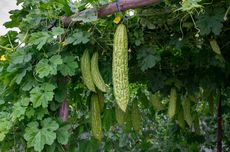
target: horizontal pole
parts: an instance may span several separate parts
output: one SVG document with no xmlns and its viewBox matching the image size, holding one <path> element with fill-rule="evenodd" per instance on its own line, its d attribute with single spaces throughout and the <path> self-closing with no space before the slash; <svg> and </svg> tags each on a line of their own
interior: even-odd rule
<svg viewBox="0 0 230 152">
<path fill-rule="evenodd" d="M 138 8 L 154 4 L 160 3 L 163 0 L 120 0 L 117 2 L 110 3 L 101 7 L 98 11 L 98 18 L 101 18 L 115 13 L 121 11 L 126 11 L 126 10 Z M 63 21 L 64 27 L 68 27 L 73 25 L 77 22 L 76 21 L 72 21 L 71 15 L 70 17 L 62 16 L 61 19 Z M 75 14 L 75 16 L 79 16 L 77 15 L 80 14 L 82 14 L 82 12 L 80 12 L 77 14 Z M 86 11 L 88 10 L 83 10 Z"/>
</svg>

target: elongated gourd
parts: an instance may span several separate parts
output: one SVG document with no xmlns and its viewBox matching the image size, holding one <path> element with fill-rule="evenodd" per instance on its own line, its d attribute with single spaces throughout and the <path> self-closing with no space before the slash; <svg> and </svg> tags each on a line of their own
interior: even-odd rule
<svg viewBox="0 0 230 152">
<path fill-rule="evenodd" d="M 192 125 L 192 120 L 193 122 L 190 110 L 190 101 L 187 97 L 184 102 L 182 104 L 184 115 L 184 119 L 191 128 Z"/>
<path fill-rule="evenodd" d="M 141 128 L 141 116 L 139 108 L 137 103 L 135 103 L 137 102 L 133 103 L 132 110 L 132 122 L 133 128 L 136 132 L 140 132 Z"/>
<path fill-rule="evenodd" d="M 92 133 L 95 138 L 96 139 L 100 141 L 101 141 L 103 135 L 102 130 L 102 126 L 100 112 L 100 107 L 98 98 L 97 94 L 93 94 L 91 97 L 91 104 L 90 108 L 91 112 L 91 121 L 92 129 Z"/>
<path fill-rule="evenodd" d="M 92 57 L 91 60 L 91 72 L 93 81 L 97 88 L 103 92 L 106 92 L 106 85 L 100 73 L 98 65 L 98 52 L 95 52 Z"/>
<path fill-rule="evenodd" d="M 169 103 L 168 108 L 168 114 L 169 118 L 172 118 L 176 113 L 176 107 L 177 97 L 177 93 L 175 88 L 171 88 L 170 95 Z"/>
<path fill-rule="evenodd" d="M 115 113 L 116 119 L 119 125 L 123 126 L 125 122 L 125 112 L 121 110 L 119 106 L 116 105 L 115 108 Z"/>
<path fill-rule="evenodd" d="M 159 111 L 161 111 L 165 109 L 164 105 L 162 104 L 160 100 L 159 95 L 158 93 L 153 93 L 155 94 L 150 93 L 150 102 L 151 102 L 154 109 L 154 110 Z"/>
<path fill-rule="evenodd" d="M 104 108 L 104 97 L 103 93 L 99 90 L 97 90 L 98 98 L 99 99 L 100 111 L 103 112 Z"/>
<path fill-rule="evenodd" d="M 177 118 L 178 124 L 183 130 L 185 128 L 185 124 L 184 117 L 183 109 L 181 107 L 180 110 L 178 113 Z"/>
<path fill-rule="evenodd" d="M 130 132 L 132 128 L 132 111 L 129 109 L 127 109 L 125 113 L 124 120 L 125 121 L 124 124 L 124 131 L 126 134 L 130 133 Z"/>
<path fill-rule="evenodd" d="M 88 89 L 94 92 L 96 92 L 95 86 L 93 80 L 91 73 L 90 57 L 88 50 L 85 50 L 82 57 L 81 58 L 81 69 L 83 80 Z"/>
<path fill-rule="evenodd" d="M 127 31 L 125 25 L 121 24 L 117 27 L 115 34 L 114 39 L 113 56 L 112 67 L 112 73 L 113 85 L 114 95 L 117 103 L 120 108 L 125 112 L 128 104 L 129 98 L 129 90 L 128 71 L 128 42 Z"/>
<path fill-rule="evenodd" d="M 198 115 L 196 116 L 195 117 L 194 121 L 194 125 L 195 133 L 199 135 L 200 135 L 201 131 L 200 128 L 200 124 Z"/>
</svg>

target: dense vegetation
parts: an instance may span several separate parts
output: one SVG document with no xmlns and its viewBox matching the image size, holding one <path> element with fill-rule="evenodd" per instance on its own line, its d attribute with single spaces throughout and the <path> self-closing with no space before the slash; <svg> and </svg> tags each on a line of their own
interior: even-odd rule
<svg viewBox="0 0 230 152">
<path fill-rule="evenodd" d="M 0 37 L 0 151 L 79 151 L 83 152 L 106 151 L 160 151 L 164 152 L 177 151 L 185 152 L 200 151 L 206 148 L 216 150 L 216 140 L 222 141 L 223 151 L 230 151 L 230 33 L 230 19 L 229 14 L 230 4 L 229 0 L 167 0 L 158 4 L 118 13 L 102 18 L 97 18 L 94 12 L 90 11 L 80 16 L 72 17 L 78 23 L 68 26 L 64 26 L 61 17 L 76 14 L 91 7 L 98 8 L 110 2 L 110 0 L 82 0 L 74 3 L 68 0 L 16 0 L 23 7 L 19 10 L 11 10 L 11 21 L 4 24 L 8 28 L 17 27 L 21 32 L 11 31 Z M 117 106 L 113 93 L 112 72 L 112 61 L 115 31 L 120 21 L 126 26 L 128 35 L 129 101 L 126 112 L 121 111 Z M 99 95 L 104 99 L 100 113 L 103 133 L 101 141 L 91 135 L 92 124 L 99 124 L 91 121 L 92 104 L 90 100 L 96 96 L 86 86 L 83 81 L 80 60 L 86 48 L 91 56 L 98 51 L 100 73 L 107 86 L 107 92 Z M 217 106 L 219 111 L 219 116 L 223 120 L 217 119 Z M 173 106 L 176 108 L 174 112 L 170 103 L 174 100 Z"/>
</svg>

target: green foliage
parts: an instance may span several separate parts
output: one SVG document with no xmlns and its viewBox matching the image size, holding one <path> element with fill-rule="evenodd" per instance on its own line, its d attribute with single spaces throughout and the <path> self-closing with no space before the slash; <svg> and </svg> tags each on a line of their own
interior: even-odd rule
<svg viewBox="0 0 230 152">
<path fill-rule="evenodd" d="M 65 145 L 67 144 L 70 136 L 71 135 L 69 131 L 71 127 L 70 125 L 66 125 L 62 127 L 61 127 L 56 131 L 57 135 L 57 140 L 60 144 Z"/>
<path fill-rule="evenodd" d="M 16 0 L 21 5 L 20 9 L 10 11 L 10 21 L 3 24 L 8 28 L 19 28 L 19 32 L 9 31 L 6 35 L 0 36 L 0 151 L 62 151 L 125 151 L 157 151 L 161 152 L 180 151 L 204 151 L 204 148 L 215 149 L 217 115 L 215 111 L 217 107 L 217 95 L 221 88 L 223 119 L 223 151 L 229 151 L 230 122 L 229 111 L 230 86 L 229 17 L 229 2 L 225 0 L 216 1 L 206 0 L 167 0 L 158 4 L 122 12 L 122 23 L 127 27 L 128 37 L 128 71 L 130 100 L 127 106 L 128 112 L 124 114 L 122 126 L 116 122 L 115 103 L 112 80 L 112 58 L 114 34 L 117 26 L 113 21 L 116 15 L 98 18 L 96 10 L 113 0 L 84 0 L 73 2 L 69 0 Z M 90 135 L 91 130 L 89 109 L 91 92 L 83 84 L 79 62 L 84 50 L 88 50 L 90 57 L 96 52 L 100 54 L 98 64 L 102 76 L 108 86 L 107 92 L 103 94 L 104 98 L 104 106 L 99 115 L 102 121 L 103 138 L 100 143 Z M 170 120 L 167 116 L 167 109 L 171 87 L 176 87 L 177 96 L 175 116 Z M 137 101 L 141 116 L 141 132 L 136 132 L 131 120 L 132 116 L 132 103 Z M 68 100 L 68 120 L 63 123 L 60 118 L 60 108 L 64 100 Z M 67 27 L 61 16 L 69 16 L 78 23 Z M 161 108 L 152 107 L 151 94 L 157 94 L 157 104 L 161 104 Z M 190 101 L 190 108 L 183 100 L 187 96 Z M 190 115 L 185 116 L 184 111 L 189 111 Z"/>
<path fill-rule="evenodd" d="M 76 70 L 78 67 L 78 63 L 76 62 L 74 57 L 72 56 L 66 56 L 63 58 L 63 62 L 59 67 L 58 65 L 58 70 L 60 71 L 63 76 L 69 76 L 67 75 L 72 76 L 75 74 Z"/>
<path fill-rule="evenodd" d="M 25 131 L 24 137 L 27 142 L 28 147 L 34 147 L 34 150 L 37 151 L 42 151 L 44 147 L 44 145 L 51 145 L 54 141 L 56 138 L 56 132 L 55 132 L 59 127 L 60 126 L 56 122 L 49 118 L 47 118 L 40 122 L 40 123 L 36 121 L 32 122 L 29 123 L 26 128 Z M 41 128 L 38 126 L 41 125 Z M 59 139 L 60 141 L 60 136 Z"/>
<path fill-rule="evenodd" d="M 222 29 L 223 25 L 223 21 L 224 13 L 225 13 L 223 8 L 211 8 L 204 11 L 206 12 L 202 14 L 197 17 L 198 18 L 196 24 L 197 22 L 197 26 L 200 28 L 201 32 L 200 30 L 201 35 L 207 35 L 211 33 L 211 32 L 215 34 L 215 35 L 219 35 Z"/>
<path fill-rule="evenodd" d="M 137 56 L 138 64 L 141 69 L 143 72 L 155 66 L 161 59 L 160 57 L 156 52 L 154 48 L 142 48 L 138 51 Z"/>
<path fill-rule="evenodd" d="M 50 43 L 52 40 L 52 38 L 50 34 L 46 32 L 35 32 L 37 33 L 32 33 L 31 35 L 31 39 L 30 37 L 28 45 L 36 45 L 38 50 L 42 50 L 41 49 L 46 43 Z"/>
<path fill-rule="evenodd" d="M 53 56 L 49 59 L 44 59 L 40 60 L 36 66 L 36 73 L 40 76 L 38 77 L 43 78 L 50 75 L 56 75 L 57 73 L 57 68 L 59 64 L 60 66 L 63 62 L 63 60 L 62 60 L 60 55 L 55 55 Z"/>
<path fill-rule="evenodd" d="M 53 90 L 55 89 L 55 86 L 51 84 L 47 83 L 45 83 L 41 84 L 41 85 L 34 88 L 30 91 L 30 99 L 33 104 L 33 107 L 36 108 L 40 106 L 42 106 L 44 108 L 48 107 L 48 102 L 51 101 L 52 101 L 54 94 Z"/>
<path fill-rule="evenodd" d="M 76 31 L 66 39 L 64 43 L 67 44 L 71 44 L 75 45 L 83 43 L 84 44 L 86 44 L 89 40 L 90 34 L 86 32 L 82 31 Z"/>
<path fill-rule="evenodd" d="M 12 123 L 9 118 L 9 113 L 5 112 L 0 112 L 0 121 L 1 119 L 0 128 L 0 141 L 3 141 L 6 135 L 10 130 L 13 124 Z"/>
</svg>

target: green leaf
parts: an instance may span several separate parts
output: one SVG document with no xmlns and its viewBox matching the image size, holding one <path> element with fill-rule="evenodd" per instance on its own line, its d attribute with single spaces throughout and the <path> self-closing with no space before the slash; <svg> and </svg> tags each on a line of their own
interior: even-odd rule
<svg viewBox="0 0 230 152">
<path fill-rule="evenodd" d="M 37 85 L 37 81 L 34 79 L 30 77 L 27 77 L 25 83 L 24 81 L 22 85 L 21 83 L 22 89 L 23 91 L 27 91 L 31 90 L 31 88 Z"/>
<path fill-rule="evenodd" d="M 38 50 L 42 50 L 41 49 L 46 43 L 50 43 L 53 39 L 51 35 L 47 32 L 38 32 L 36 33 L 32 33 L 31 35 L 31 39 L 30 37 L 29 41 L 28 45 L 30 46 L 31 45 L 36 45 Z"/>
<path fill-rule="evenodd" d="M 137 52 L 137 56 L 138 64 L 142 71 L 146 71 L 146 70 L 155 66 L 161 59 L 159 55 L 157 54 L 156 53 L 154 49 L 152 48 L 142 48 Z"/>
<path fill-rule="evenodd" d="M 73 45 L 82 44 L 80 43 L 87 44 L 85 43 L 89 42 L 90 38 L 90 34 L 88 32 L 80 31 L 76 31 L 78 32 L 74 32 L 74 34 L 70 35 L 71 36 L 67 38 L 64 43 L 66 44 L 70 44 L 72 43 Z"/>
<path fill-rule="evenodd" d="M 96 8 L 90 8 L 92 9 L 87 9 L 83 11 L 81 11 L 81 13 L 74 16 L 72 18 L 73 21 L 81 21 L 85 23 L 95 21 L 97 20 L 98 16 Z"/>
<path fill-rule="evenodd" d="M 47 118 L 40 122 L 41 127 L 39 127 L 39 123 L 37 121 L 31 122 L 26 126 L 24 137 L 27 142 L 28 147 L 34 147 L 34 150 L 39 152 L 43 150 L 44 149 L 44 145 L 49 145 L 53 144 L 54 140 L 56 139 L 56 135 L 55 131 L 59 128 L 59 126 L 57 122 L 52 120 L 51 118 Z"/>
<path fill-rule="evenodd" d="M 32 58 L 32 53 L 26 53 L 28 52 L 24 49 L 20 48 L 16 50 L 11 56 L 11 62 L 14 64 L 26 63 L 30 61 Z"/>
<path fill-rule="evenodd" d="M 7 135 L 11 128 L 13 124 L 12 123 L 10 120 L 10 114 L 7 112 L 1 112 L 0 110 L 0 142 L 4 140 L 5 136 Z"/>
<path fill-rule="evenodd" d="M 67 56 L 63 58 L 63 64 L 61 64 L 58 68 L 58 69 L 61 73 L 63 76 L 68 76 L 66 75 L 73 76 L 75 74 L 76 70 L 77 67 L 78 69 L 78 63 L 76 62 L 74 57 L 72 56 Z"/>
<path fill-rule="evenodd" d="M 3 120 L 0 119 L 0 141 L 3 141 L 6 135 L 7 133 L 8 135 L 8 131 L 9 132 L 12 125 L 12 122 L 11 121 Z"/>
<path fill-rule="evenodd" d="M 36 109 L 36 113 L 35 116 L 37 120 L 42 120 L 45 115 L 48 114 L 48 109 L 47 108 L 43 108 L 41 107 Z"/>
<path fill-rule="evenodd" d="M 49 64 L 49 60 L 47 59 L 43 59 L 41 60 L 40 60 L 38 64 L 37 64 L 35 69 L 36 71 L 36 73 L 38 73 L 40 78 L 42 78 L 48 76 L 53 69 L 51 69 L 51 66 Z"/>
<path fill-rule="evenodd" d="M 16 76 L 15 79 L 16 79 L 16 82 L 17 84 L 20 84 L 22 80 L 26 76 L 27 71 L 31 71 L 32 70 L 32 67 L 30 66 L 28 68 L 20 70 L 20 72 Z M 21 73 L 20 73 L 21 72 Z"/>
<path fill-rule="evenodd" d="M 63 28 L 59 27 L 55 27 L 53 28 L 52 29 L 52 34 L 55 36 L 59 36 L 65 33 L 65 30 Z"/>
<path fill-rule="evenodd" d="M 65 145 L 68 143 L 68 140 L 70 136 L 71 135 L 69 129 L 70 131 L 71 125 L 66 125 L 58 129 L 56 133 L 57 133 L 57 140 L 60 144 Z"/>
<path fill-rule="evenodd" d="M 24 117 L 27 107 L 23 106 L 22 103 L 18 102 L 14 104 L 13 109 L 12 115 L 12 119 L 14 122 L 17 118 L 20 122 L 20 120 L 24 119 Z"/>
<path fill-rule="evenodd" d="M 53 56 L 49 59 L 50 61 L 53 65 L 58 65 L 62 64 L 62 60 L 60 55 L 55 55 Z"/>
<path fill-rule="evenodd" d="M 28 119 L 29 119 L 34 116 L 35 112 L 35 108 L 34 110 L 33 107 L 28 107 L 27 112 L 26 110 L 26 115 Z"/>
<path fill-rule="evenodd" d="M 44 59 L 40 60 L 38 64 L 37 64 L 35 69 L 37 74 L 38 74 L 40 78 L 43 78 L 50 75 L 56 75 L 57 73 L 57 66 L 61 64 L 62 64 L 62 60 L 60 55 L 56 55 L 52 56 L 48 61 L 48 59 Z"/>
<path fill-rule="evenodd" d="M 60 103 L 62 103 L 66 97 L 67 96 L 68 84 L 64 79 L 62 82 L 61 80 L 58 84 L 58 86 L 56 90 L 55 91 L 55 100 L 59 102 Z"/>
<path fill-rule="evenodd" d="M 7 133 L 9 132 L 12 125 L 13 124 L 9 121 L 1 121 L 0 124 L 0 141 L 3 141 L 6 136 Z"/>
<path fill-rule="evenodd" d="M 55 86 L 51 84 L 47 83 L 43 83 L 43 84 L 34 88 L 30 91 L 30 97 L 32 104 L 33 102 L 33 107 L 36 108 L 40 106 L 42 106 L 44 108 L 48 107 L 48 102 L 51 101 L 52 101 L 54 94 L 53 90 L 55 89 Z"/>
<path fill-rule="evenodd" d="M 2 99 L 0 99 L 0 105 L 4 104 L 6 102 Z"/>
<path fill-rule="evenodd" d="M 205 11 L 205 13 L 197 17 L 197 21 L 196 23 L 197 25 L 200 29 L 200 34 L 203 35 L 207 35 L 211 33 L 212 31 L 215 35 L 219 35 L 223 26 L 222 21 L 223 21 L 224 13 L 224 9 L 222 8 L 212 8 L 214 9 L 209 9 Z"/>
</svg>

